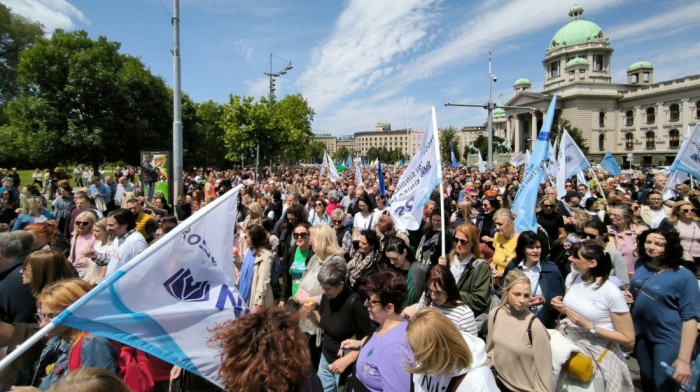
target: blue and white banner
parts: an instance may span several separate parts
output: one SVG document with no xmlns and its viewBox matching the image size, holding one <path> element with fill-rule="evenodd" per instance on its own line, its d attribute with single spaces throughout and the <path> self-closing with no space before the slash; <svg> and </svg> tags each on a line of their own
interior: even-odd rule
<svg viewBox="0 0 700 392">
<path fill-rule="evenodd" d="M 600 167 L 604 170 L 616 176 L 621 175 L 621 170 L 612 154 L 608 150 L 600 164 Z"/>
<path fill-rule="evenodd" d="M 429 199 L 434 189 L 442 180 L 442 173 L 435 110 L 432 106 L 428 128 L 423 134 L 419 147 L 410 163 L 398 181 L 390 207 L 391 216 L 399 230 L 415 230 L 419 228 L 423 213 L 424 205 Z"/>
<path fill-rule="evenodd" d="M 339 179 L 339 175 L 336 167 L 334 163 L 333 162 L 332 158 L 328 153 L 326 150 L 325 155 L 325 160 L 328 164 L 329 171 L 329 175 L 331 182 L 336 183 Z"/>
<path fill-rule="evenodd" d="M 550 132 L 555 110 L 555 105 L 558 94 L 554 94 L 549 107 L 532 154 L 526 166 L 522 181 L 518 192 L 512 205 L 512 211 L 516 214 L 515 223 L 515 232 L 520 233 L 527 231 L 537 232 L 537 223 L 535 214 L 538 192 L 542 177 L 546 175 L 545 165 L 550 151 Z"/>
<path fill-rule="evenodd" d="M 352 159 L 351 155 L 348 155 L 347 162 L 347 166 L 349 169 L 352 165 Z"/>
<path fill-rule="evenodd" d="M 525 155 L 521 152 L 519 152 L 519 153 L 512 157 L 509 163 L 514 167 L 516 168 L 527 163 L 528 162 L 525 157 Z"/>
<path fill-rule="evenodd" d="M 212 335 L 210 331 L 216 325 L 247 314 L 247 307 L 234 285 L 233 248 L 234 226 L 237 214 L 237 198 L 242 184 L 222 196 L 179 225 L 108 278 L 54 319 L 52 323 L 92 332 L 137 348 L 221 385 L 217 371 L 221 362 L 220 353 L 206 344 Z"/>
<path fill-rule="evenodd" d="M 558 145 L 559 137 L 557 137 L 553 145 L 550 145 L 549 162 L 548 169 L 548 173 L 550 177 L 555 177 L 558 170 L 557 155 L 557 151 L 556 149 Z"/>
<path fill-rule="evenodd" d="M 589 169 L 591 167 L 585 156 L 576 143 L 566 130 L 564 130 L 559 148 L 559 154 L 558 161 L 559 169 L 557 173 L 556 180 L 557 197 L 560 199 L 564 198 L 566 192 L 565 185 L 566 180 L 576 174 Z"/>
<path fill-rule="evenodd" d="M 378 174 L 379 190 L 381 195 L 385 195 L 386 194 L 385 189 L 385 185 L 383 171 L 381 165 L 381 164 L 378 160 Z"/>
<path fill-rule="evenodd" d="M 700 179 L 700 123 L 695 125 L 695 126 L 691 134 L 683 143 L 670 169 L 671 172 L 679 170 Z"/>
<path fill-rule="evenodd" d="M 450 145 L 450 152 L 451 156 L 452 168 L 456 168 L 457 166 L 457 162 L 452 145 Z"/>
<path fill-rule="evenodd" d="M 479 170 L 482 174 L 483 173 L 487 170 L 486 169 L 480 150 L 478 150 L 478 162 Z"/>
</svg>

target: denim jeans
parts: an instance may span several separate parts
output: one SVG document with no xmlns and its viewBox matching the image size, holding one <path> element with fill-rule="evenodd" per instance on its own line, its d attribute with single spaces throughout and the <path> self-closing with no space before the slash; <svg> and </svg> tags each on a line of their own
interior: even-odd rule
<svg viewBox="0 0 700 392">
<path fill-rule="evenodd" d="M 664 360 L 669 366 L 672 365 L 678 356 L 679 346 L 672 344 L 655 344 L 637 336 L 636 351 L 642 384 L 644 391 L 658 391 L 662 392 L 669 391 L 679 391 L 679 385 L 669 376 L 665 373 L 664 369 L 659 363 Z"/>
<path fill-rule="evenodd" d="M 320 379 L 324 389 L 324 392 L 336 392 L 339 384 L 340 375 L 332 373 L 329 369 L 329 364 L 324 355 L 322 353 L 321 356 L 317 374 Z"/>
</svg>

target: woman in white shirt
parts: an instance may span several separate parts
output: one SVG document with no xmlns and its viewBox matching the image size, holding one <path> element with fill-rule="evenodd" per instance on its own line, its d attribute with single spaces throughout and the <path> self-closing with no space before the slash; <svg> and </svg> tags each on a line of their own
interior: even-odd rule
<svg viewBox="0 0 700 392">
<path fill-rule="evenodd" d="M 353 224 L 353 241 L 359 240 L 360 232 L 363 230 L 367 230 L 374 231 L 376 226 L 377 220 L 373 213 L 371 211 L 371 203 L 368 195 L 364 194 L 356 200 L 360 211 L 355 214 Z"/>
<path fill-rule="evenodd" d="M 579 347 L 583 353 L 598 363 L 592 379 L 587 384 L 570 376 L 565 372 L 561 373 L 557 390 L 561 390 L 564 385 L 593 386 L 594 390 L 621 391 L 633 390 L 630 373 L 619 345 L 633 346 L 635 339 L 633 323 L 626 301 L 621 291 L 608 278 L 613 265 L 611 259 L 602 246 L 591 241 L 572 244 L 570 260 L 573 272 L 566 279 L 567 292 L 564 298 L 556 297 L 550 303 L 566 318 L 560 322 L 559 330 Z"/>
</svg>

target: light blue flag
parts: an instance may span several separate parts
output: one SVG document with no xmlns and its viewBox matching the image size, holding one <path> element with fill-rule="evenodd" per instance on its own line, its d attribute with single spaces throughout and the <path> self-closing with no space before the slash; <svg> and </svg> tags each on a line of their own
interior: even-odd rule
<svg viewBox="0 0 700 392">
<path fill-rule="evenodd" d="M 604 170 L 616 176 L 621 175 L 621 170 L 612 154 L 608 151 L 599 166 Z"/>
<path fill-rule="evenodd" d="M 526 166 L 522 182 L 511 209 L 516 214 L 515 225 L 515 231 L 519 233 L 530 230 L 536 232 L 537 228 L 535 209 L 537 201 L 538 190 L 543 175 L 546 175 L 544 163 L 548 161 L 550 149 L 549 143 L 551 126 L 553 121 L 557 94 L 554 94 L 550 104 L 540 132 L 529 161 Z"/>
<path fill-rule="evenodd" d="M 700 179 L 700 123 L 695 125 L 695 126 L 691 134 L 684 140 L 676 157 L 670 169 L 671 173 L 679 170 Z"/>
<path fill-rule="evenodd" d="M 382 163 L 378 162 L 378 176 L 380 195 L 385 195 L 386 194 L 385 190 L 385 186 L 384 177 L 382 169 L 381 164 Z"/>
<path fill-rule="evenodd" d="M 237 210 L 237 198 L 242 184 L 205 207 L 196 214 L 189 218 L 99 284 L 92 290 L 51 321 L 55 325 L 62 325 L 98 334 L 134 347 L 221 385 L 217 369 L 221 363 L 220 352 L 208 344 L 214 326 L 246 314 L 248 310 L 236 287 L 233 269 L 233 239 Z"/>
<path fill-rule="evenodd" d="M 404 166 L 404 161 L 402 158 L 399 162 L 399 166 L 402 167 Z"/>
<path fill-rule="evenodd" d="M 347 161 L 347 166 L 349 169 L 352 165 L 352 159 L 351 155 L 349 155 Z"/>
<path fill-rule="evenodd" d="M 456 168 L 457 166 L 457 161 L 455 157 L 452 145 L 450 145 L 451 155 L 452 168 Z"/>
</svg>

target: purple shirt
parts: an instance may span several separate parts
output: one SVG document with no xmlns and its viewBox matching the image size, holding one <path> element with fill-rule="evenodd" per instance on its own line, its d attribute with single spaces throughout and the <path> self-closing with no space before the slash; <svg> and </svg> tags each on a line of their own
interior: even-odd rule
<svg viewBox="0 0 700 392">
<path fill-rule="evenodd" d="M 371 392 L 388 391 L 404 392 L 410 390 L 411 375 L 403 369 L 410 364 L 414 358 L 407 339 L 407 322 L 403 321 L 380 337 L 375 333 L 364 345 L 361 350 L 356 363 L 356 376 Z"/>
</svg>

